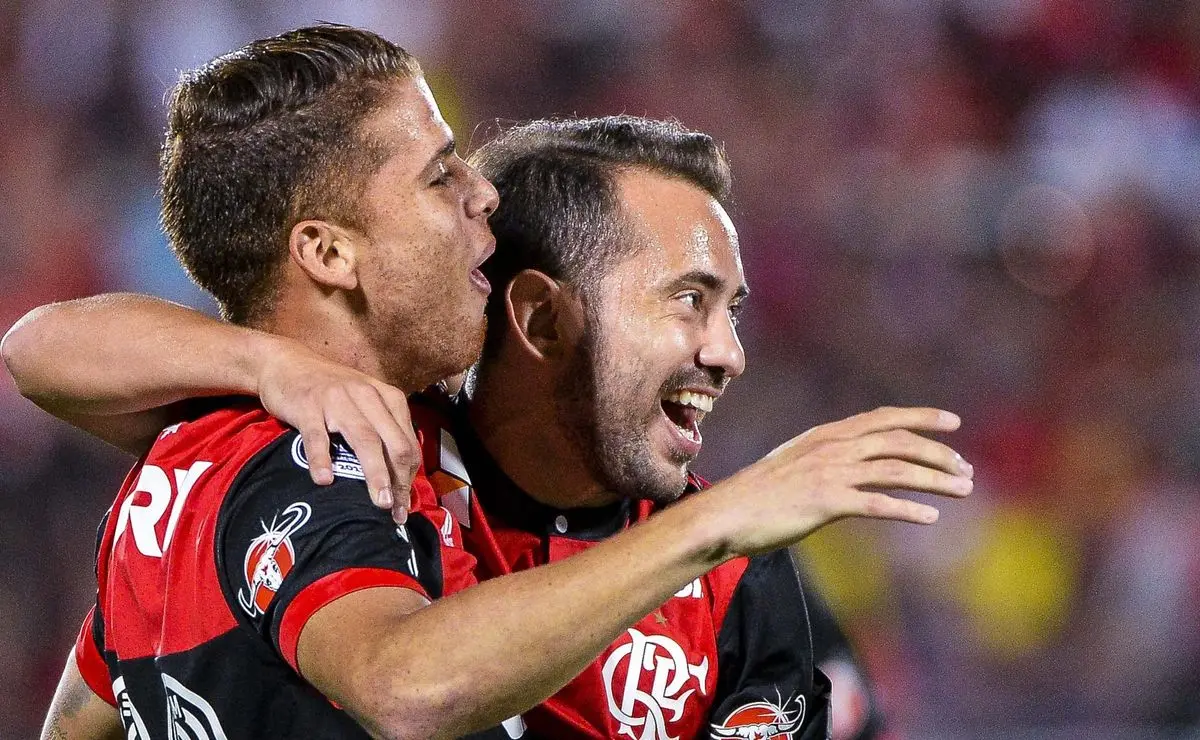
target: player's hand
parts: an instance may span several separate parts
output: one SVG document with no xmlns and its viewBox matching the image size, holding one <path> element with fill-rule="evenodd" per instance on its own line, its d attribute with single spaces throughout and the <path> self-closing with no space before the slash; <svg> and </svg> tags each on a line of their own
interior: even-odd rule
<svg viewBox="0 0 1200 740">
<path fill-rule="evenodd" d="M 951 448 L 920 433 L 953 431 L 960 426 L 960 419 L 950 412 L 929 408 L 901 408 L 885 407 L 815 428 L 791 440 L 713 489 L 718 495 L 723 517 L 731 528 L 729 543 L 736 553 L 752 554 L 790 545 L 828 522 L 852 516 L 930 524 L 936 521 L 940 512 L 934 507 L 881 492 L 887 490 L 919 491 L 958 498 L 968 495 L 973 487 L 973 468 Z"/>
<path fill-rule="evenodd" d="M 288 344 L 282 351 L 273 352 L 258 371 L 258 392 L 265 409 L 274 416 L 300 431 L 312 479 L 319 485 L 328 485 L 334 481 L 329 434 L 338 432 L 354 451 L 361 465 L 372 501 L 379 507 L 391 510 L 395 522 L 402 523 L 406 520 L 412 482 L 421 460 L 419 442 L 411 423 L 406 396 L 402 391 L 365 374 L 327 359 L 300 346 Z"/>
</svg>

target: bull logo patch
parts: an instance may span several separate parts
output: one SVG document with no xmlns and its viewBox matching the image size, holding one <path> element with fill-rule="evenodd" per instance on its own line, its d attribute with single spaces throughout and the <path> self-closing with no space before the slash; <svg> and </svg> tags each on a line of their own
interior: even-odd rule
<svg viewBox="0 0 1200 740">
<path fill-rule="evenodd" d="M 793 733 L 800 728 L 804 718 L 806 705 L 802 694 L 791 701 L 774 703 L 766 700 L 748 703 L 739 707 L 732 712 L 723 723 L 711 725 L 710 737 L 714 740 L 724 740 L 735 738 L 742 740 L 793 740 Z"/>
<path fill-rule="evenodd" d="M 243 568 L 246 587 L 239 590 L 238 599 L 243 609 L 252 617 L 263 614 L 282 584 L 283 579 L 295 565 L 296 556 L 290 537 L 308 521 L 311 515 L 311 508 L 307 503 L 297 502 L 289 506 L 268 525 L 263 523 L 264 532 L 252 541 L 246 553 Z"/>
</svg>

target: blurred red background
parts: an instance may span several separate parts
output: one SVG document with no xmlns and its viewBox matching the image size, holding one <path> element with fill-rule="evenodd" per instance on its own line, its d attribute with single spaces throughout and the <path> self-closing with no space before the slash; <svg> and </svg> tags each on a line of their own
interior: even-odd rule
<svg viewBox="0 0 1200 740">
<path fill-rule="evenodd" d="M 930 404 L 956 410 L 966 421 L 955 442 L 977 469 L 977 493 L 967 502 L 946 505 L 936 528 L 841 522 L 805 543 L 805 564 L 857 642 L 898 738 L 1174 738 L 1200 734 L 1200 489 L 1200 85 L 1200 4 L 1106 0 L 776 0 L 657 2 L 649 0 L 357 1 L 10 0 L 0 6 L 0 329 L 37 304 L 108 290 L 136 290 L 209 307 L 175 264 L 157 225 L 156 152 L 164 122 L 162 97 L 181 71 L 251 39 L 323 19 L 367 26 L 417 53 L 462 143 L 481 140 L 499 119 L 622 112 L 678 119 L 725 142 L 734 167 L 737 223 L 753 295 L 742 332 L 751 362 L 705 427 L 709 443 L 697 469 L 719 479 L 808 426 L 883 404 Z M 130 461 L 49 418 L 19 397 L 6 377 L 0 391 L 0 738 L 33 736 L 92 590 L 94 529 Z"/>
</svg>

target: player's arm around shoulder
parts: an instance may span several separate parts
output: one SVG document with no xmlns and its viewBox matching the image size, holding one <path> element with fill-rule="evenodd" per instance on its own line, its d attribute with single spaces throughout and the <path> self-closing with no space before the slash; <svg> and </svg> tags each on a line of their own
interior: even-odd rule
<svg viewBox="0 0 1200 740">
<path fill-rule="evenodd" d="M 161 429 L 173 421 L 180 411 L 173 405 L 188 398 L 215 393 L 201 391 L 215 382 L 203 374 L 221 372 L 219 394 L 250 391 L 246 383 L 235 385 L 219 363 L 205 361 L 214 357 L 213 345 L 203 343 L 210 333 L 236 335 L 236 330 L 191 309 L 162 300 L 130 294 L 110 294 L 47 305 L 31 310 L 8 330 L 0 344 L 2 359 L 21 394 L 48 412 L 136 456 L 145 452 Z M 197 377 L 204 379 L 199 385 L 191 381 Z"/>
<path fill-rule="evenodd" d="M 359 454 L 374 500 L 401 520 L 408 501 L 409 484 L 419 461 L 418 443 L 410 424 L 404 395 L 401 390 L 323 357 L 294 340 L 213 319 L 200 312 L 159 299 L 131 294 L 110 294 L 43 306 L 28 312 L 0 340 L 0 355 L 21 394 L 49 413 L 134 455 L 144 454 L 164 427 L 186 418 L 192 399 L 228 395 L 257 395 L 270 414 L 297 428 L 314 447 L 323 448 L 331 432 L 339 432 Z M 313 480 L 326 481 L 331 477 L 328 458 L 317 450 L 310 463 Z"/>
<path fill-rule="evenodd" d="M 124 737 L 117 710 L 91 690 L 78 669 L 76 658 L 73 649 L 57 688 L 40 735 L 41 740 L 117 740 Z"/>
</svg>

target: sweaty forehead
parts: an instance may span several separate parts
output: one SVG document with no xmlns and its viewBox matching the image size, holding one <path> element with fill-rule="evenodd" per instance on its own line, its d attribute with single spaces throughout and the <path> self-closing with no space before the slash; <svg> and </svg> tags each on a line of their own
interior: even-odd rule
<svg viewBox="0 0 1200 740">
<path fill-rule="evenodd" d="M 363 133 L 370 139 L 384 144 L 415 170 L 424 166 L 427 160 L 452 139 L 452 132 L 444 119 L 428 86 L 423 78 L 399 78 L 379 109 L 367 117 L 363 124 Z"/>
<path fill-rule="evenodd" d="M 617 177 L 617 191 L 625 221 L 630 229 L 629 237 L 637 242 L 627 261 L 638 263 L 643 270 L 653 266 L 658 275 L 646 275 L 664 279 L 698 270 L 709 272 L 736 287 L 743 281 L 742 269 L 737 234 L 724 208 L 702 188 L 681 179 L 645 170 L 628 170 Z"/>
</svg>

